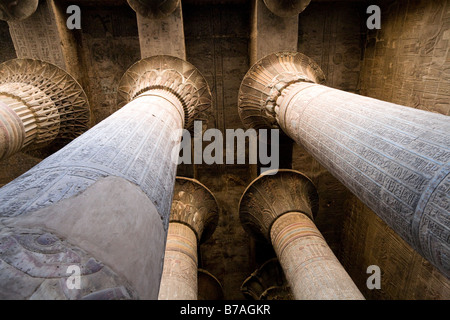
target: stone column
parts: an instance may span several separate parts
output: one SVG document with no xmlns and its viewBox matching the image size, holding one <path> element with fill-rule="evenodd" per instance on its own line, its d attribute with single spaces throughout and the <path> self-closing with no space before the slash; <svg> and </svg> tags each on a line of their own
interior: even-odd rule
<svg viewBox="0 0 450 320">
<path fill-rule="evenodd" d="M 14 59 L 0 64 L 0 160 L 6 158 L 19 151 L 29 151 L 46 147 L 51 144 L 63 146 L 89 129 L 90 113 L 88 100 L 81 86 L 68 74 L 63 70 L 51 64 L 37 60 L 25 59 Z"/>
<path fill-rule="evenodd" d="M 159 295 L 159 300 L 197 300 L 198 296 L 198 262 L 197 251 L 199 243 L 207 240 L 213 233 L 217 224 L 219 215 L 219 211 L 215 197 L 207 188 L 195 179 L 177 177 L 175 185 L 164 262 L 164 266 Z"/>
<path fill-rule="evenodd" d="M 265 174 L 254 180 L 246 189 L 240 201 L 239 207 L 241 223 L 246 231 L 257 237 L 262 236 L 271 241 L 291 289 L 294 298 L 300 300 L 336 300 L 365 299 L 326 243 L 323 237 L 313 222 L 313 217 L 318 211 L 318 197 L 315 187 L 309 179 L 297 171 L 284 169 L 275 175 Z"/>
<path fill-rule="evenodd" d="M 176 161 L 172 161 L 172 152 L 177 153 L 183 127 L 189 128 L 199 112 L 210 105 L 210 93 L 207 83 L 194 66 L 177 58 L 165 56 L 156 56 L 138 62 L 129 68 L 120 82 L 118 104 L 121 109 L 14 181 L 0 189 L 0 234 L 3 238 L 2 245 L 9 242 L 6 249 L 0 251 L 0 268 L 7 268 L 0 273 L 0 297 L 29 298 L 33 292 L 40 292 L 40 298 L 67 298 L 67 292 L 77 292 L 76 298 L 82 298 L 93 292 L 108 290 L 123 292 L 115 287 L 108 277 L 91 275 L 103 266 L 110 268 L 120 280 L 121 287 L 132 289 L 128 296 L 144 299 L 157 299 L 162 271 L 163 260 L 172 195 L 175 181 Z M 75 265 L 81 268 L 81 289 L 72 291 L 66 285 L 66 265 Z M 75 256 L 78 249 L 91 256 L 97 267 L 92 269 Z M 51 256 L 52 251 L 42 251 L 49 242 L 48 238 L 67 254 L 60 256 Z M 27 236 L 31 231 L 36 235 L 36 240 Z"/>
<path fill-rule="evenodd" d="M 0 2 L 0 20 L 10 21 L 14 21 L 23 20 L 31 16 L 36 10 L 39 4 L 39 0 L 4 0 Z"/>
<path fill-rule="evenodd" d="M 416 250 L 446 275 L 450 276 L 450 230 L 448 190 L 450 183 L 450 122 L 447 116 L 419 110 L 345 92 L 321 85 L 325 79 L 318 65 L 307 57 L 299 53 L 284 52 L 270 55 L 262 59 L 251 68 L 242 82 L 239 99 L 239 112 L 244 125 L 259 128 L 280 128 L 295 141 L 301 144 L 326 168 Z"/>
<path fill-rule="evenodd" d="M 312 0 L 263 0 L 269 10 L 274 14 L 278 16 L 283 18 L 295 16 L 299 14 L 304 11 L 311 1 Z"/>
</svg>

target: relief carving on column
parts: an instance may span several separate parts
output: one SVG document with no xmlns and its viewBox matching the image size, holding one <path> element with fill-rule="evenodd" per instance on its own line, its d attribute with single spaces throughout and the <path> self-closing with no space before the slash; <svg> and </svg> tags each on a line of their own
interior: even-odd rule
<svg viewBox="0 0 450 320">
<path fill-rule="evenodd" d="M 178 6 L 180 0 L 127 0 L 128 3 L 133 10 L 142 16 L 149 18 L 156 19 L 161 19 L 168 16 L 175 11 Z"/>
<path fill-rule="evenodd" d="M 301 81 L 322 84 L 325 82 L 325 77 L 319 66 L 311 59 L 302 53 L 294 52 L 280 52 L 271 54 L 261 59 L 251 67 L 245 76 L 240 86 L 238 102 L 238 109 L 240 117 L 245 127 L 258 129 L 265 128 L 278 128 L 276 113 L 277 105 L 277 100 L 283 90 L 292 84 Z"/>
<path fill-rule="evenodd" d="M 255 179 L 247 188 L 241 198 L 239 206 L 239 213 L 242 226 L 247 232 L 256 238 L 261 239 L 261 236 L 270 241 L 270 230 L 274 221 L 280 216 L 289 212 L 301 212 L 313 219 L 317 213 L 318 209 L 318 195 L 315 187 L 309 179 L 298 171 L 286 169 L 280 169 L 276 175 L 272 175 L 264 174 Z"/>
<path fill-rule="evenodd" d="M 14 229 L 0 226 L 0 299 L 26 299 L 37 300 L 46 299 L 71 300 L 75 299 L 96 300 L 120 300 L 137 299 L 138 295 L 126 281 L 107 266 L 93 258 L 90 254 L 60 238 L 55 235 L 39 229 Z M 77 284 L 68 278 L 75 273 L 68 268 L 72 266 L 80 268 L 79 288 L 74 289 L 69 286 Z"/>
<path fill-rule="evenodd" d="M 39 0 L 2 0 L 0 3 L 0 20 L 11 21 L 16 21 L 23 20 L 31 16 L 36 10 L 39 4 Z"/>
<path fill-rule="evenodd" d="M 194 179 L 182 177 L 177 177 L 174 189 L 170 218 L 170 222 L 176 222 L 184 224 L 190 227 L 196 235 L 197 241 L 202 242 L 206 241 L 213 233 L 218 223 L 219 213 L 218 205 L 215 197 L 209 189 L 198 181 Z"/>
<path fill-rule="evenodd" d="M 161 89 L 169 91 L 176 96 L 181 102 L 183 106 L 185 114 L 185 129 L 192 129 L 194 120 L 199 119 L 199 115 L 211 106 L 211 93 L 208 84 L 202 75 L 195 66 L 181 59 L 171 56 L 159 55 L 140 60 L 129 68 L 120 81 L 118 92 L 118 107 L 120 108 L 141 94 L 152 89 Z"/>
<path fill-rule="evenodd" d="M 63 146 L 89 129 L 90 121 L 90 110 L 87 96 L 79 83 L 66 72 L 58 67 L 49 63 L 32 59 L 14 59 L 0 64 L 0 96 L 8 97 L 21 103 L 27 107 L 33 115 L 37 126 L 35 140 L 27 149 L 32 150 L 48 146 L 51 143 L 56 143 L 60 146 Z"/>
</svg>

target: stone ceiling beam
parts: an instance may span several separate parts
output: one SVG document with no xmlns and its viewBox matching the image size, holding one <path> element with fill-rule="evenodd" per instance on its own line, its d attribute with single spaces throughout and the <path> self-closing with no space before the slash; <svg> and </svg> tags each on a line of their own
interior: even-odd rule
<svg viewBox="0 0 450 320">
<path fill-rule="evenodd" d="M 290 17 L 280 17 L 270 12 L 262 0 L 253 0 L 252 5 L 251 30 L 250 41 L 250 64 L 252 65 L 265 56 L 271 53 L 281 51 L 297 51 L 298 37 L 298 15 Z"/>
<path fill-rule="evenodd" d="M 66 21 L 68 17 L 65 11 L 65 7 L 59 7 L 57 3 L 53 0 L 40 0 L 36 12 L 28 18 L 21 21 L 8 21 L 11 36 L 15 49 L 17 57 L 25 59 L 37 59 L 51 63 L 70 73 L 74 78 L 78 80 L 82 79 L 82 73 L 77 55 L 77 44 L 73 36 L 73 30 L 69 30 L 66 25 Z"/>
<path fill-rule="evenodd" d="M 171 1 L 176 5 L 173 11 L 163 16 L 159 16 L 157 18 L 137 12 L 137 21 L 142 59 L 152 56 L 159 55 L 170 55 L 185 60 L 186 56 L 185 42 L 182 11 L 181 1 Z"/>
</svg>

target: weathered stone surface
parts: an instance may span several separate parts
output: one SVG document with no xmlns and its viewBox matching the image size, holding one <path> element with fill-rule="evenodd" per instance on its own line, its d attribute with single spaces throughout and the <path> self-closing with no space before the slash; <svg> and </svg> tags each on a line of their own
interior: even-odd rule
<svg viewBox="0 0 450 320">
<path fill-rule="evenodd" d="M 6 227 L 2 225 L 0 229 L 0 299 L 26 299 L 37 300 L 46 299 L 59 300 L 86 299 L 93 296 L 102 299 L 138 299 L 137 293 L 124 278 L 118 275 L 110 268 L 94 258 L 90 254 L 55 235 L 36 228 L 31 229 Z M 70 266 L 77 266 L 80 271 L 80 288 L 72 288 L 67 285 L 72 283 L 69 278 L 72 274 L 69 269 Z M 113 295 L 103 293 L 112 291 L 117 293 Z"/>
</svg>

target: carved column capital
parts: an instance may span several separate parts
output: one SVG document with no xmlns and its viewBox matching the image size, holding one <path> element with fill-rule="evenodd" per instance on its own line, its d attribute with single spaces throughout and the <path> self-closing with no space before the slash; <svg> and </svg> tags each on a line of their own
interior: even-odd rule
<svg viewBox="0 0 450 320">
<path fill-rule="evenodd" d="M 90 110 L 87 97 L 80 84 L 66 72 L 58 67 L 49 63 L 38 60 L 28 59 L 14 59 L 0 64 L 0 98 L 3 102 L 3 107 L 14 111 L 21 120 L 25 138 L 20 148 L 25 148 L 24 151 L 42 148 L 54 143 L 65 145 L 89 129 L 90 119 Z M 13 152 L 7 152 L 6 156 Z"/>
<path fill-rule="evenodd" d="M 175 11 L 180 1 L 181 0 L 127 0 L 128 3 L 133 10 L 142 16 L 149 18 L 156 19 L 161 19 L 168 16 Z"/>
<path fill-rule="evenodd" d="M 293 299 L 291 291 L 284 274 L 281 266 L 277 258 L 272 258 L 264 263 L 247 278 L 243 282 L 240 289 L 243 294 L 247 299 L 254 300 L 291 300 Z"/>
<path fill-rule="evenodd" d="M 276 15 L 283 18 L 295 16 L 299 14 L 304 11 L 311 1 L 312 0 L 264 0 L 265 4 L 270 11 Z"/>
<path fill-rule="evenodd" d="M 312 219 L 317 214 L 318 208 L 318 195 L 315 187 L 311 181 L 305 176 L 299 172 L 294 170 L 282 169 L 275 175 L 264 174 L 255 179 L 247 188 L 241 198 L 239 206 L 239 211 L 241 223 L 245 230 L 256 238 L 264 237 L 270 241 L 270 231 L 274 222 L 278 217 L 290 212 L 299 212 L 303 213 Z"/>
<path fill-rule="evenodd" d="M 142 59 L 130 67 L 123 76 L 120 82 L 118 92 L 118 107 L 120 108 L 143 93 L 153 89 L 162 89 L 170 92 L 176 96 L 182 103 L 185 115 L 185 129 L 192 129 L 194 120 L 199 119 L 199 115 L 211 106 L 211 93 L 207 82 L 197 68 L 188 62 L 175 57 L 162 55 Z"/>
<path fill-rule="evenodd" d="M 199 268 L 198 271 L 198 295 L 197 300 L 223 300 L 224 294 L 222 285 L 218 279 L 212 274 L 206 270 Z"/>
<path fill-rule="evenodd" d="M 245 127 L 258 129 L 265 128 L 279 128 L 277 118 L 277 100 L 280 96 L 283 90 L 292 84 L 299 82 L 309 82 L 321 84 L 325 82 L 325 76 L 319 66 L 310 58 L 299 52 L 280 52 L 273 53 L 263 58 L 254 64 L 247 73 L 242 81 L 239 91 L 238 112 Z"/>
<path fill-rule="evenodd" d="M 194 179 L 182 177 L 177 177 L 175 184 L 170 217 L 169 222 L 176 222 L 184 224 L 190 227 L 196 235 L 197 241 L 202 242 L 206 241 L 212 234 L 217 226 L 219 215 L 219 208 L 215 197 L 209 189 L 198 181 Z"/>
<path fill-rule="evenodd" d="M 4 0 L 0 2 L 0 20 L 11 21 L 16 21 L 23 20 L 31 16 L 36 10 L 39 4 L 39 0 L 19 0 L 21 1 L 13 0 Z"/>
</svg>

